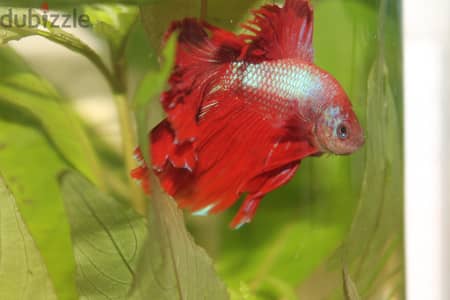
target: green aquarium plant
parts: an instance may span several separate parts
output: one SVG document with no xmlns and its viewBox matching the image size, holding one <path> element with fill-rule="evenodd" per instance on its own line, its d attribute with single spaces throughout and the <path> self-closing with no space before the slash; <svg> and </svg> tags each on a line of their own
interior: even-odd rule
<svg viewBox="0 0 450 300">
<path fill-rule="evenodd" d="M 402 84 L 401 63 L 400 1 L 374 0 L 313 0 L 315 24 L 314 35 L 315 63 L 335 76 L 349 96 L 365 130 L 366 145 L 353 156 L 312 158 L 304 159 L 300 170 L 290 183 L 269 194 L 263 202 L 254 221 L 238 230 L 230 230 L 226 224 L 236 212 L 237 207 L 218 215 L 199 217 L 183 213 L 152 176 L 152 195 L 148 198 L 128 174 L 136 165 L 132 154 L 137 144 L 148 154 L 148 131 L 163 118 L 158 97 L 167 87 L 167 81 L 174 64 L 176 37 L 171 38 L 161 47 L 162 35 L 172 21 L 188 16 L 201 18 L 220 27 L 238 31 L 237 24 L 248 18 L 249 11 L 262 5 L 265 1 L 147 0 L 101 2 L 86 0 L 56 1 L 2 1 L 0 32 L 0 299 L 347 299 L 404 299 L 403 230 L 402 212 L 403 198 Z M 20 48 L 24 38 L 38 36 L 87 59 L 108 86 L 107 96 L 116 108 L 121 147 L 115 149 L 84 116 L 75 110 L 65 88 L 76 83 L 75 79 L 61 86 L 47 79 L 14 49 Z M 39 26 L 16 26 L 13 14 L 40 18 L 54 14 L 62 20 L 69 14 L 72 27 L 79 26 L 78 31 L 46 23 Z M 107 55 L 85 42 L 79 32 L 86 32 L 104 45 Z M 64 69 L 64 61 L 56 63 Z"/>
</svg>

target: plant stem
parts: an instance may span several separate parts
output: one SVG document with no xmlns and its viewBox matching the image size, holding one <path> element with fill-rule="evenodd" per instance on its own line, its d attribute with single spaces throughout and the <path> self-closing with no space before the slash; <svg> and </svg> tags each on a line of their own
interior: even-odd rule
<svg viewBox="0 0 450 300">
<path fill-rule="evenodd" d="M 94 50 L 77 38 L 67 33 L 60 30 L 54 29 L 53 32 L 37 29 L 29 30 L 31 29 L 13 28 L 9 29 L 20 34 L 29 35 L 38 35 L 45 38 L 66 48 L 70 50 L 80 54 L 84 56 L 95 65 L 105 78 L 108 82 L 111 87 L 115 90 L 120 84 L 104 63 L 101 58 Z"/>
<path fill-rule="evenodd" d="M 133 127 L 132 112 L 129 105 L 129 100 L 127 96 L 127 65 L 125 52 L 129 34 L 127 33 L 116 50 L 113 45 L 110 45 L 111 56 L 112 60 L 113 74 L 114 81 L 112 83 L 112 88 L 114 93 L 114 97 L 118 114 L 122 140 L 122 149 L 124 161 L 131 194 L 130 201 L 137 212 L 145 216 L 147 212 L 147 204 L 139 186 L 134 181 L 128 173 L 134 168 L 135 164 L 133 157 L 133 153 L 135 148 L 138 144 L 134 126 Z"/>
<path fill-rule="evenodd" d="M 134 129 L 132 125 L 132 121 L 127 99 L 125 95 L 120 93 L 115 93 L 114 98 L 117 110 L 119 121 L 122 140 L 122 151 L 125 164 L 126 171 L 127 173 L 133 169 L 135 165 L 133 158 L 133 154 L 134 148 L 137 144 L 135 135 L 134 134 Z M 132 194 L 130 200 L 133 206 L 139 213 L 144 215 L 146 212 L 146 205 L 143 197 L 139 187 L 130 176 L 127 176 L 129 182 L 130 190 Z"/>
</svg>

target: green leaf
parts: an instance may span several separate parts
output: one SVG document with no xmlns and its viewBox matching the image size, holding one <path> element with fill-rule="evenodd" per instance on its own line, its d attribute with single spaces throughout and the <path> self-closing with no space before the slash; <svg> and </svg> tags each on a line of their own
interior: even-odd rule
<svg viewBox="0 0 450 300">
<path fill-rule="evenodd" d="M 214 299 L 218 300 L 229 299 L 226 287 L 217 276 L 211 260 L 203 249 L 196 245 L 185 226 L 182 213 L 173 199 L 163 193 L 156 180 L 153 180 L 152 185 L 153 190 L 152 199 L 149 211 L 149 234 L 141 256 L 139 260 L 132 296 L 137 299 L 147 299 L 150 294 L 152 298 L 162 300 L 185 299 Z"/>
<path fill-rule="evenodd" d="M 128 294 L 135 272 L 137 259 L 147 232 L 147 228 L 143 218 L 137 215 L 133 209 L 104 194 L 80 175 L 72 172 L 63 175 L 61 181 L 62 191 L 65 205 L 71 227 L 71 234 L 74 246 L 74 250 L 77 267 L 77 283 L 80 296 L 89 299 L 124 299 Z"/>
<path fill-rule="evenodd" d="M 344 295 L 346 300 L 359 300 L 361 299 L 358 292 L 357 288 L 354 282 L 348 272 L 347 268 L 345 266 L 342 271 L 343 285 Z"/>
<path fill-rule="evenodd" d="M 21 108 L 34 116 L 44 129 L 63 156 L 75 167 L 92 180 L 98 183 L 101 179 L 101 173 L 98 160 L 92 146 L 75 114 L 64 104 L 61 98 L 50 84 L 36 75 L 20 61 L 13 51 L 7 48 L 0 48 L 0 102 L 6 102 Z"/>
<path fill-rule="evenodd" d="M 362 296 L 370 292 L 375 286 L 375 280 L 385 267 L 389 259 L 394 255 L 400 256 L 391 264 L 401 271 L 402 261 L 401 257 L 402 249 L 402 206 L 403 196 L 401 187 L 403 182 L 401 149 L 399 145 L 401 141 L 401 133 L 399 119 L 391 89 L 389 85 L 389 76 L 388 69 L 382 58 L 378 58 L 375 62 L 369 77 L 368 86 L 367 128 L 368 132 L 367 159 L 359 206 L 347 241 L 343 249 L 343 255 L 352 267 L 353 276 Z"/>
<path fill-rule="evenodd" d="M 106 5 L 97 4 L 84 7 L 84 11 L 88 16 L 95 32 L 106 38 L 110 43 L 115 52 L 119 51 L 125 47 L 124 42 L 126 41 L 132 25 L 136 22 L 139 9 L 135 6 L 129 6 L 117 4 L 115 5 L 112 4 Z"/>
<path fill-rule="evenodd" d="M 164 89 L 167 84 L 167 81 L 173 68 L 175 60 L 176 41 L 178 41 L 175 34 L 171 36 L 162 52 L 163 60 L 160 70 L 157 71 L 153 70 L 146 74 L 140 83 L 135 94 L 133 102 L 137 109 L 142 109 L 146 105 L 160 93 Z"/>
<path fill-rule="evenodd" d="M 57 299 L 45 265 L 39 252 L 17 208 L 14 197 L 8 189 L 5 184 L 2 177 L 0 177 L 0 282 L 0 299 L 25 299 L 48 300 Z"/>
<path fill-rule="evenodd" d="M 342 250 L 341 254 L 360 293 L 361 297 L 366 298 L 381 290 L 385 292 L 392 291 L 402 286 L 403 278 L 403 174 L 402 139 L 401 118 L 396 101 L 402 101 L 399 97 L 394 95 L 394 90 L 401 88 L 396 69 L 391 67 L 387 62 L 400 55 L 401 50 L 398 33 L 388 36 L 393 33 L 391 20 L 385 17 L 388 12 L 387 1 L 380 1 L 379 18 L 385 21 L 378 23 L 376 44 L 377 56 L 372 60 L 367 85 L 366 126 L 367 131 L 366 160 L 364 167 L 364 174 L 358 207 L 348 238 Z M 392 81 L 393 76 L 397 79 Z"/>
<path fill-rule="evenodd" d="M 258 298 L 252 294 L 249 287 L 243 282 L 242 281 L 238 290 L 229 289 L 230 295 L 230 299 L 233 300 L 258 300 Z"/>
<path fill-rule="evenodd" d="M 5 180 L 15 197 L 20 213 L 32 236 L 47 268 L 49 275 L 59 299 L 78 299 L 75 285 L 75 267 L 69 229 L 63 206 L 57 178 L 58 174 L 70 167 L 67 162 L 60 154 L 31 114 L 0 101 L 0 168 Z"/>
</svg>

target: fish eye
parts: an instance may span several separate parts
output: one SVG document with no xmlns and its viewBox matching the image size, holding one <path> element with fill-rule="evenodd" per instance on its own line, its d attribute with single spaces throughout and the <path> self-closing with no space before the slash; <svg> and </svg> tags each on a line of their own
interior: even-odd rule
<svg viewBox="0 0 450 300">
<path fill-rule="evenodd" d="M 336 135 L 337 133 L 338 138 L 343 140 L 348 138 L 349 132 L 348 128 L 345 123 L 341 123 L 337 128 L 336 131 Z"/>
</svg>

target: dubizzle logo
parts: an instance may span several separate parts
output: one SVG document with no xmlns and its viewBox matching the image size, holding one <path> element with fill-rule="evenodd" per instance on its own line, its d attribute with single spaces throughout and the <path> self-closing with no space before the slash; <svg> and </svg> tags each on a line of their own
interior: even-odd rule
<svg viewBox="0 0 450 300">
<path fill-rule="evenodd" d="M 10 28 L 14 27 L 18 28 L 22 28 L 26 27 L 31 28 L 37 28 L 40 26 L 47 28 L 87 28 L 92 26 L 88 15 L 79 13 L 77 9 L 72 9 L 71 13 L 63 13 L 49 10 L 49 6 L 47 2 L 43 2 L 39 10 L 30 8 L 28 9 L 16 9 L 10 8 L 6 10 L 6 14 L 4 11 L 0 11 L 0 27 L 6 28 Z"/>
</svg>

